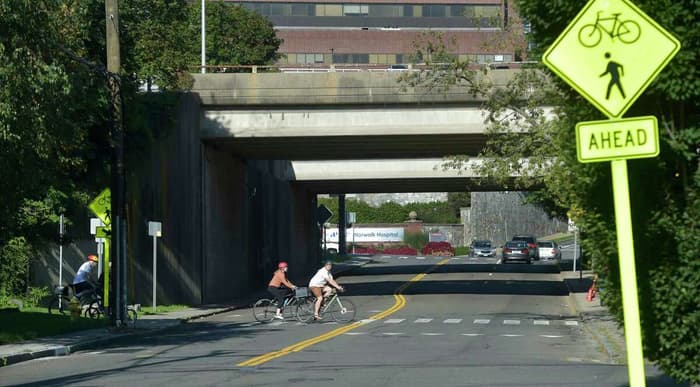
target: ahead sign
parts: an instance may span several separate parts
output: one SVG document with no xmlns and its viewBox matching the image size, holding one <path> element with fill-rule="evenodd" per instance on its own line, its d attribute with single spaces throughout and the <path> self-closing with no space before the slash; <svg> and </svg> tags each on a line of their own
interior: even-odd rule
<svg viewBox="0 0 700 387">
<path fill-rule="evenodd" d="M 659 143 L 657 119 L 653 116 L 647 116 L 618 120 L 608 120 L 581 122 L 576 125 L 578 160 L 582 163 L 609 161 L 620 159 L 627 159 L 656 157 L 659 153 Z"/>
<path fill-rule="evenodd" d="M 610 117 L 620 117 L 633 103 L 680 49 L 680 44 L 676 38 L 671 35 L 631 2 L 626 0 L 592 0 L 581 11 L 543 56 L 543 62 L 552 70 L 605 114 Z"/>
</svg>

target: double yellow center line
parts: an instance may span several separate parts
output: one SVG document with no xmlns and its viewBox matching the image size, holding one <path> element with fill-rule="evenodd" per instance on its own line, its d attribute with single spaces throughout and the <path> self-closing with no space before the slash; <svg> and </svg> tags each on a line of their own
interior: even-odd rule
<svg viewBox="0 0 700 387">
<path fill-rule="evenodd" d="M 237 366 L 245 367 L 252 366 L 257 366 L 278 358 L 304 349 L 321 342 L 329 340 L 359 327 L 367 323 L 366 321 L 358 321 L 318 336 L 299 342 L 276 351 L 274 351 L 252 358 L 237 364 Z M 416 275 L 407 282 L 401 285 L 394 293 L 395 302 L 393 306 L 368 318 L 369 321 L 382 319 L 402 309 L 406 304 L 406 300 L 402 293 L 407 288 L 413 283 L 420 281 L 437 267 L 446 264 L 449 260 L 449 258 L 441 261 L 423 273 Z"/>
</svg>

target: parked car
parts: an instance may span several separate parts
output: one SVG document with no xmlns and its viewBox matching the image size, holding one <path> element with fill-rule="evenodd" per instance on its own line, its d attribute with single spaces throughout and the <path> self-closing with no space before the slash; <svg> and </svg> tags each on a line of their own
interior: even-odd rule
<svg viewBox="0 0 700 387">
<path fill-rule="evenodd" d="M 502 256 L 501 263 L 505 264 L 511 261 L 523 261 L 528 264 L 531 264 L 532 260 L 532 257 L 528 247 L 528 243 L 524 241 L 508 241 L 504 246 Z"/>
<path fill-rule="evenodd" d="M 530 254 L 531 259 L 535 260 L 539 259 L 537 244 L 537 240 L 534 236 L 530 235 L 515 235 L 512 239 L 512 241 L 522 241 L 526 243 Z"/>
<path fill-rule="evenodd" d="M 492 245 L 491 241 L 487 240 L 473 240 L 470 246 L 469 255 L 472 257 L 495 257 L 496 253 L 496 249 Z"/>
<path fill-rule="evenodd" d="M 550 241 L 539 241 L 538 244 L 538 250 L 539 258 L 543 260 L 561 260 L 561 250 L 559 246 L 556 242 Z"/>
</svg>

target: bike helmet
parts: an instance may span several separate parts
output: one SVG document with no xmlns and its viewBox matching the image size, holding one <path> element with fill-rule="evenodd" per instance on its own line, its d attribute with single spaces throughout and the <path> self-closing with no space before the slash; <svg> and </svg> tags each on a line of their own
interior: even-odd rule
<svg viewBox="0 0 700 387">
<path fill-rule="evenodd" d="M 87 259 L 90 261 L 98 262 L 98 257 L 95 255 L 91 255 L 93 254 L 89 255 L 88 254 Z"/>
<path fill-rule="evenodd" d="M 278 264 L 278 268 L 280 269 L 288 267 L 288 263 L 283 261 Z"/>
</svg>

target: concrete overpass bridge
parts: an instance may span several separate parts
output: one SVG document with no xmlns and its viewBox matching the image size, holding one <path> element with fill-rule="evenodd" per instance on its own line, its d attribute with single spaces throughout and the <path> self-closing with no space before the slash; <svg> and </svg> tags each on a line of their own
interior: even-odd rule
<svg viewBox="0 0 700 387">
<path fill-rule="evenodd" d="M 196 74 L 193 90 L 181 96 L 175 128 L 165 130 L 129 178 L 129 228 L 133 291 L 137 302 L 149 302 L 152 241 L 145 237 L 149 219 L 163 222 L 158 273 L 164 284 L 157 295 L 160 302 L 197 304 L 224 302 L 265 287 L 278 260 L 290 261 L 292 277 L 312 272 L 320 261 L 320 234 L 315 215 L 317 193 L 496 190 L 500 188 L 475 184 L 481 178 L 472 171 L 442 171 L 439 165 L 446 154 L 478 154 L 485 141 L 481 101 L 459 89 L 437 94 L 410 88 L 404 91 L 397 82 L 400 72 L 318 73 Z M 493 70 L 488 75 L 496 85 L 504 85 L 515 70 Z"/>
</svg>

